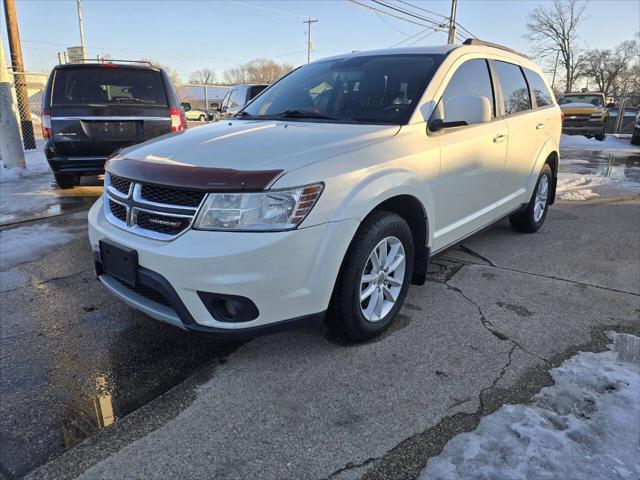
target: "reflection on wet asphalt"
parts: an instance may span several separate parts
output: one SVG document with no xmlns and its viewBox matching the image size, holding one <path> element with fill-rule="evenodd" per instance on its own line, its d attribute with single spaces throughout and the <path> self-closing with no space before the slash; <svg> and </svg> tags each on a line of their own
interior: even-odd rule
<svg viewBox="0 0 640 480">
<path fill-rule="evenodd" d="M 561 151 L 561 164 L 560 171 L 564 173 L 589 174 L 607 177 L 617 180 L 635 183 L 640 183 L 640 153 L 632 153 L 621 151 L 613 151 L 609 152 L 584 150 L 568 150 Z"/>
<path fill-rule="evenodd" d="M 241 343 L 207 339 L 155 321 L 131 309 L 108 293 L 94 278 L 86 233 L 81 233 L 77 239 L 53 249 L 43 257 L 0 273 L 1 294 L 0 359 L 0 477 L 16 478 L 41 465 L 99 430 L 110 426 L 129 413 L 148 403 L 198 370 L 224 358 Z M 64 226 L 66 222 L 87 222 L 64 214 L 87 210 L 101 192 L 99 180 L 90 181 L 75 189 L 64 191 L 52 187 L 48 175 L 13 184 L 4 184 L 0 190 L 0 226 L 8 236 L 7 225 L 28 221 L 44 225 Z M 640 184 L 640 154 L 617 153 L 611 154 L 586 150 L 567 150 L 562 152 L 561 171 L 566 173 L 597 174 Z"/>
<path fill-rule="evenodd" d="M 11 478 L 19 477 L 85 439 L 88 435 L 108 426 L 162 394 L 201 367 L 229 354 L 240 343 L 203 338 L 155 321 L 131 309 L 107 293 L 95 279 L 90 268 L 80 274 L 2 293 L 2 328 L 0 340 L 0 444 L 0 472 Z M 69 246 L 77 257 L 88 257 L 87 237 Z"/>
</svg>

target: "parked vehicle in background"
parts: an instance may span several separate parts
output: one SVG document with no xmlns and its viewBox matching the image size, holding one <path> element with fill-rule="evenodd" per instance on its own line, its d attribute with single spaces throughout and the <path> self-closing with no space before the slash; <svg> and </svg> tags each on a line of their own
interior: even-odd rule
<svg viewBox="0 0 640 480">
<path fill-rule="evenodd" d="M 192 109 L 191 104 L 187 102 L 181 102 L 181 106 L 185 114 L 186 119 L 190 121 L 199 121 L 203 122 L 206 121 L 208 116 L 206 112 L 196 109 Z"/>
<path fill-rule="evenodd" d="M 637 114 L 635 118 L 635 123 L 631 139 L 631 143 L 635 145 L 640 145 L 640 104 L 637 108 Z"/>
<path fill-rule="evenodd" d="M 286 75 L 229 120 L 123 150 L 108 161 L 104 195 L 89 211 L 89 235 L 99 281 L 123 301 L 157 319 L 191 331 L 221 336 L 253 336 L 327 318 L 332 330 L 353 341 L 365 341 L 382 333 L 396 319 L 411 283 L 423 284 L 429 258 L 506 216 L 516 231 L 531 233 L 540 229 L 555 198 L 562 116 L 540 68 L 524 56 L 503 47 L 472 40 L 460 45 L 395 49 L 347 54 L 313 62 Z"/>
<path fill-rule="evenodd" d="M 269 86 L 268 84 L 240 84 L 233 87 L 225 96 L 220 107 L 217 119 L 223 119 L 235 114 L 249 102 Z"/>
<path fill-rule="evenodd" d="M 606 133 L 606 125 L 608 120 L 609 114 L 604 93 L 600 92 L 577 92 L 575 93 L 567 93 L 558 98 L 558 103 L 564 115 L 564 119 L 562 133 L 570 135 L 583 135 L 587 137 L 594 137 L 599 140 L 604 140 Z"/>
<path fill-rule="evenodd" d="M 44 151 L 57 183 L 62 188 L 70 188 L 78 184 L 82 175 L 103 174 L 105 160 L 116 150 L 168 133 L 186 129 L 186 119 L 174 87 L 168 75 L 161 69 L 137 62 L 105 63 L 68 64 L 55 66 L 49 77 L 42 100 L 42 128 L 45 141 Z"/>
</svg>

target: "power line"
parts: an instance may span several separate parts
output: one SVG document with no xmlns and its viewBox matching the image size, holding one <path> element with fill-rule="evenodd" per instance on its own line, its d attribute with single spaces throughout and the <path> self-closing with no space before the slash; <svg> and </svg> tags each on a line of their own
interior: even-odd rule
<svg viewBox="0 0 640 480">
<path fill-rule="evenodd" d="M 377 4 L 388 8 L 393 10 L 418 19 L 437 26 L 443 28 L 443 24 L 440 22 L 435 21 L 437 20 L 427 18 L 413 13 L 409 11 L 391 5 L 379 0 L 370 0 Z"/>
<path fill-rule="evenodd" d="M 424 28 L 435 28 L 433 27 L 407 18 L 399 16 L 391 13 L 363 3 L 357 0 L 349 0 L 350 2 L 358 5 L 364 8 L 371 10 L 375 12 L 379 12 L 384 14 L 413 24 L 418 25 Z M 441 26 L 437 23 L 438 27 Z"/>
<path fill-rule="evenodd" d="M 386 20 L 380 13 L 376 12 L 375 13 L 381 21 L 390 27 L 397 32 L 408 37 L 410 35 L 402 31 Z"/>
<path fill-rule="evenodd" d="M 421 7 L 404 0 L 396 0 L 396 1 L 424 12 L 429 13 L 448 20 L 450 18 L 447 16 Z M 465 32 L 471 37 L 477 38 L 476 36 L 466 28 L 456 21 L 456 26 Z"/>
<path fill-rule="evenodd" d="M 429 30 L 431 32 L 429 33 L 434 33 L 439 30 L 433 29 L 432 27 L 428 27 L 423 30 L 420 31 L 413 35 L 394 44 L 387 48 L 393 48 L 398 46 L 415 38 L 421 35 L 422 35 Z"/>
<path fill-rule="evenodd" d="M 429 32 L 423 36 L 413 42 L 407 45 L 410 46 L 414 45 L 417 43 L 423 40 L 433 34 L 437 32 L 436 30 L 431 30 L 433 31 Z"/>
</svg>

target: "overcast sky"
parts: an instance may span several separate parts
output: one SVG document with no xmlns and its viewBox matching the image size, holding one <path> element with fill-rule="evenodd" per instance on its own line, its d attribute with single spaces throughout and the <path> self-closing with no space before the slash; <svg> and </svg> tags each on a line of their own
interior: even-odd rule
<svg viewBox="0 0 640 480">
<path fill-rule="evenodd" d="M 350 51 L 389 47 L 411 36 L 419 34 L 403 44 L 430 45 L 446 43 L 446 33 L 437 32 L 424 37 L 421 26 L 380 14 L 356 5 L 348 0 L 212 1 L 109 1 L 83 0 L 86 45 L 90 56 L 109 54 L 117 59 L 136 59 L 148 57 L 174 67 L 186 82 L 190 72 L 203 67 L 215 68 L 220 74 L 227 68 L 261 56 L 298 65 L 306 61 L 306 25 L 301 22 L 309 16 L 320 21 L 312 26 L 314 58 Z M 75 0 L 17 0 L 17 8 L 26 69 L 32 71 L 48 71 L 57 61 L 57 52 L 80 43 Z M 525 52 L 531 51 L 531 46 L 523 37 L 529 12 L 549 0 L 458 0 L 458 22 L 477 37 L 504 44 Z M 581 29 L 583 47 L 608 48 L 633 37 L 640 29 L 640 2 L 636 0 L 591 0 L 587 7 L 587 17 Z M 449 14 L 450 0 L 406 0 L 417 6 L 445 16 Z M 5 43 L 7 34 L 2 11 L 2 36 Z M 388 0 L 399 7 L 408 8 L 397 0 Z"/>
</svg>

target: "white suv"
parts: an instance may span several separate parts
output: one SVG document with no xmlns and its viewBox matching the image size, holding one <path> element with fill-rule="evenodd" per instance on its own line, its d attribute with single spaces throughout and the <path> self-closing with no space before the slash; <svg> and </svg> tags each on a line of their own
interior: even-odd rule
<svg viewBox="0 0 640 480">
<path fill-rule="evenodd" d="M 555 196 L 562 115 L 540 69 L 524 56 L 498 45 L 471 40 L 462 45 L 360 52 L 325 59 L 300 67 L 264 91 L 234 117 L 223 122 L 162 137 L 122 151 L 108 161 L 104 195 L 89 212 L 89 233 L 99 280 L 123 301 L 155 318 L 191 331 L 220 335 L 251 336 L 327 318 L 331 327 L 352 341 L 365 341 L 383 332 L 399 313 L 410 283 L 424 283 L 428 258 L 508 215 L 515 231 L 532 233 L 539 229 Z"/>
</svg>

